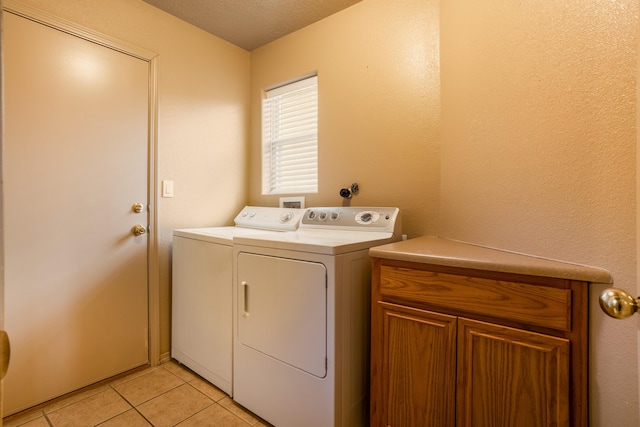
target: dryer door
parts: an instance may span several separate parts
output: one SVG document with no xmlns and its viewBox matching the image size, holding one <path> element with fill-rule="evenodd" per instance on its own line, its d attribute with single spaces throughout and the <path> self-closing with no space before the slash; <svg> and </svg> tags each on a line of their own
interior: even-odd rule
<svg viewBox="0 0 640 427">
<path fill-rule="evenodd" d="M 238 338 L 241 344 L 252 348 L 262 353 L 321 378 L 326 376 L 327 338 L 327 271 L 325 266 L 320 263 L 245 253 L 239 253 L 237 260 L 237 294 Z"/>
</svg>

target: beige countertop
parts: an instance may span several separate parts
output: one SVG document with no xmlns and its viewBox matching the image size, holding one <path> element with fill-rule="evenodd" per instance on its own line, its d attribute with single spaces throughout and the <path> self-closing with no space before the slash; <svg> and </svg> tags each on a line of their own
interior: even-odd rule
<svg viewBox="0 0 640 427">
<path fill-rule="evenodd" d="M 437 237 L 420 237 L 371 248 L 369 252 L 370 256 L 374 257 L 453 267 L 550 277 L 608 284 L 613 283 L 613 279 L 610 273 L 604 269 L 510 252 Z"/>
</svg>

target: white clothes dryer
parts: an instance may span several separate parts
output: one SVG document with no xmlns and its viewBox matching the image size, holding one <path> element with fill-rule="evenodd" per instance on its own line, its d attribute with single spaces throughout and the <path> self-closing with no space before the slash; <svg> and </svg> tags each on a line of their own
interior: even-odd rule
<svg viewBox="0 0 640 427">
<path fill-rule="evenodd" d="M 172 269 L 172 315 L 171 356 L 228 394 L 233 394 L 232 373 L 232 329 L 233 237 L 238 236 L 275 234 L 296 229 L 303 214 L 302 210 L 246 206 L 234 219 L 236 226 L 174 230 Z"/>
<path fill-rule="evenodd" d="M 234 317 L 234 400 L 267 421 L 279 427 L 328 427 L 333 426 L 354 427 L 366 425 L 368 417 L 368 388 L 371 261 L 367 251 L 371 247 L 401 239 L 399 210 L 395 208 L 371 208 L 337 207 L 335 208 L 308 208 L 297 231 L 263 236 L 237 236 L 234 245 L 234 294 L 236 310 Z"/>
</svg>

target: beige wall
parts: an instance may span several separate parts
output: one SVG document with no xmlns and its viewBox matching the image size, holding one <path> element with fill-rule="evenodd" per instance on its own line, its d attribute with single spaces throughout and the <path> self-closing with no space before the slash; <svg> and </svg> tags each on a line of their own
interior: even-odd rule
<svg viewBox="0 0 640 427">
<path fill-rule="evenodd" d="M 535 2 L 454 0 L 442 3 L 441 39 L 442 59 L 442 143 L 441 234 L 465 241 L 601 267 L 610 270 L 618 286 L 637 294 L 636 254 L 636 97 L 638 22 L 638 1 L 598 2 L 540 0 Z M 591 302 L 591 413 L 593 426 L 638 425 L 638 320 L 616 321 L 604 317 L 597 305 L 597 297 L 604 286 L 592 286 Z"/>
<path fill-rule="evenodd" d="M 636 1 L 598 2 L 539 0 L 534 2 L 455 0 L 441 2 L 368 0 L 251 53 L 251 105 L 252 129 L 249 202 L 256 204 L 277 204 L 277 197 L 260 195 L 260 90 L 314 70 L 319 74 L 320 116 L 320 192 L 307 197 L 307 205 L 339 205 L 338 189 L 357 180 L 363 189 L 352 205 L 398 205 L 405 215 L 404 231 L 411 236 L 435 234 L 489 246 L 606 268 L 613 274 L 617 285 L 636 294 L 636 95 L 638 23 Z M 593 426 L 638 425 L 638 320 L 623 322 L 606 319 L 597 306 L 597 297 L 604 285 L 595 285 L 591 296 L 591 410 Z"/>
<path fill-rule="evenodd" d="M 158 217 L 160 276 L 160 353 L 167 357 L 170 351 L 170 245 L 174 228 L 228 225 L 246 201 L 246 178 L 244 173 L 249 121 L 248 115 L 249 53 L 171 16 L 139 0 L 69 0 L 61 1 L 39 0 L 23 0 L 24 3 L 81 25 L 159 54 L 158 82 L 159 100 L 158 133 L 158 179 L 174 180 L 175 198 L 158 198 Z"/>
<path fill-rule="evenodd" d="M 322 21 L 251 52 L 251 102 L 252 132 L 250 166 L 250 204 L 277 206 L 278 196 L 261 196 L 260 103 L 263 89 L 312 72 L 318 72 L 319 87 L 319 193 L 305 196 L 307 206 L 333 206 L 343 204 L 338 190 L 358 181 L 361 192 L 350 201 L 353 206 L 402 206 L 404 227 L 409 236 L 435 233 L 437 225 L 439 186 L 440 104 L 439 97 L 438 2 L 434 0 L 403 0 L 398 2 L 385 0 L 366 0 Z"/>
</svg>

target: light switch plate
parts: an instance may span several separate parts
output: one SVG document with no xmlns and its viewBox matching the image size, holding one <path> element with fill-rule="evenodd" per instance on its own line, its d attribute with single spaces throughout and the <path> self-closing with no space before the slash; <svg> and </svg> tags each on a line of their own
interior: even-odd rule
<svg viewBox="0 0 640 427">
<path fill-rule="evenodd" d="M 162 183 L 162 197 L 168 198 L 172 198 L 174 195 L 174 190 L 173 181 L 169 180 L 163 180 Z"/>
</svg>

